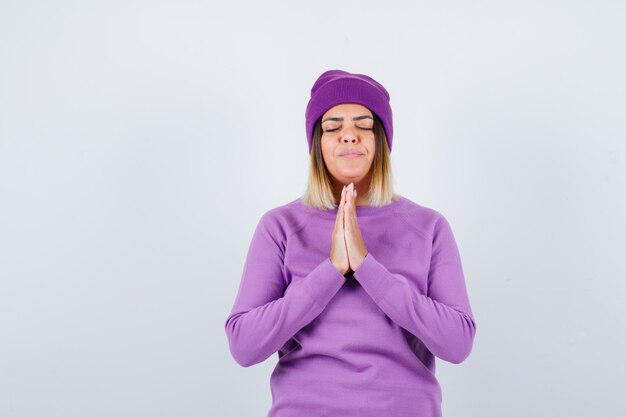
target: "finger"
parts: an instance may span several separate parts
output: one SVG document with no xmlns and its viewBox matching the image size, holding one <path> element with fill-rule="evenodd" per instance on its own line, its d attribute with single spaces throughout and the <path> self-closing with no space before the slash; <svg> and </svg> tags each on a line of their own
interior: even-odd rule
<svg viewBox="0 0 626 417">
<path fill-rule="evenodd" d="M 346 192 L 348 195 L 347 201 L 351 204 L 349 204 L 352 214 L 356 212 L 355 205 L 355 192 L 354 185 L 352 182 L 347 189 Z"/>
<path fill-rule="evenodd" d="M 345 224 L 345 228 L 351 231 L 358 227 L 357 224 L 356 206 L 355 202 L 356 198 L 355 194 L 356 190 L 353 188 L 353 184 L 351 184 L 350 188 L 346 191 L 349 195 L 348 200 L 348 204 L 345 211 L 344 210 L 344 215 L 346 218 Z"/>
<path fill-rule="evenodd" d="M 353 202 L 350 196 L 352 192 L 349 185 L 346 190 L 346 201 L 343 213 L 344 217 L 344 228 L 346 229 L 350 229 L 352 220 L 353 204 Z"/>
<path fill-rule="evenodd" d="M 345 200 L 346 191 L 347 191 L 346 187 L 345 185 L 342 189 L 342 191 L 340 199 L 339 206 L 342 207 L 344 206 Z"/>
<path fill-rule="evenodd" d="M 344 188 L 342 192 L 341 203 L 341 209 L 339 214 L 339 218 L 341 230 L 342 232 L 344 231 L 345 223 L 345 215 L 346 205 L 348 202 L 348 187 L 344 185 Z"/>
<path fill-rule="evenodd" d="M 341 222 L 342 229 L 342 231 L 345 226 L 345 208 L 348 203 L 348 186 L 344 186 L 344 190 L 342 194 L 342 203 L 341 218 L 342 224 Z"/>
<path fill-rule="evenodd" d="M 335 225 L 343 227 L 343 215 L 345 195 L 346 188 L 345 185 L 342 189 L 342 191 L 338 208 L 338 211 Z"/>
</svg>

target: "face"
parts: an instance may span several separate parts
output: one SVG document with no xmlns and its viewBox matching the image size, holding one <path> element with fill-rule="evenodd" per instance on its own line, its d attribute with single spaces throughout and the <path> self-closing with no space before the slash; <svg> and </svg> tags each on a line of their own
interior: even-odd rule
<svg viewBox="0 0 626 417">
<path fill-rule="evenodd" d="M 372 112 L 366 107 L 360 104 L 347 103 L 337 105 L 328 110 L 322 117 L 322 128 L 321 147 L 324 160 L 329 171 L 336 181 L 344 185 L 354 182 L 356 184 L 369 180 L 369 172 L 375 153 L 375 137 L 373 129 L 374 123 Z"/>
</svg>

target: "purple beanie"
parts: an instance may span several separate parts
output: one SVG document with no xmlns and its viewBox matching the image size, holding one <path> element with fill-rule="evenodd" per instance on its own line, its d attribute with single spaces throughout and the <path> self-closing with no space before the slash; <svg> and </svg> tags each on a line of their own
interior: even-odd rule
<svg viewBox="0 0 626 417">
<path fill-rule="evenodd" d="M 382 85 L 367 75 L 351 73 L 346 71 L 336 69 L 326 71 L 318 77 L 311 90 L 311 96 L 306 108 L 305 116 L 309 153 L 312 149 L 313 128 L 318 118 L 335 105 L 346 103 L 355 103 L 363 105 L 376 114 L 382 122 L 386 134 L 389 152 L 391 152 L 393 135 L 392 112 L 389 93 Z"/>
</svg>

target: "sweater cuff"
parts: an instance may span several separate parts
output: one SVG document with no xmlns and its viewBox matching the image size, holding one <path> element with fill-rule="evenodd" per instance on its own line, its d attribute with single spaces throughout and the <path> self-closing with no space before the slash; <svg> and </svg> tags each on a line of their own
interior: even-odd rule
<svg viewBox="0 0 626 417">
<path fill-rule="evenodd" d="M 310 272 L 308 276 L 304 278 L 302 285 L 305 291 L 310 297 L 314 299 L 317 304 L 323 307 L 326 306 L 336 293 L 344 284 L 346 279 L 335 267 L 332 263 L 329 257 L 328 257 L 318 265 L 314 270 Z"/>
<path fill-rule="evenodd" d="M 357 269 L 354 273 L 354 276 L 374 301 L 378 304 L 379 301 L 383 299 L 390 289 L 396 282 L 395 277 L 377 260 L 373 256 L 369 251 Z"/>
</svg>

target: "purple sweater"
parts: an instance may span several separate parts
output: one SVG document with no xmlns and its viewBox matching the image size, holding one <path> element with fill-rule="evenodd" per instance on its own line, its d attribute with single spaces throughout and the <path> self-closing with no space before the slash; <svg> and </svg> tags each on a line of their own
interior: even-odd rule
<svg viewBox="0 0 626 417">
<path fill-rule="evenodd" d="M 357 219 L 368 253 L 356 271 L 343 275 L 330 262 L 331 235 L 338 209 L 318 210 L 305 205 L 300 198 L 266 212 L 261 218 L 252 237 L 234 305 L 224 325 L 231 354 L 240 365 L 246 367 L 262 362 L 277 351 L 278 360 L 270 379 L 272 402 L 268 417 L 356 416 L 361 417 L 441 417 L 442 392 L 435 376 L 435 357 L 458 365 L 471 353 L 476 327 L 470 306 L 459 253 L 450 225 L 440 212 L 401 197 L 385 207 L 356 206 Z"/>
</svg>

